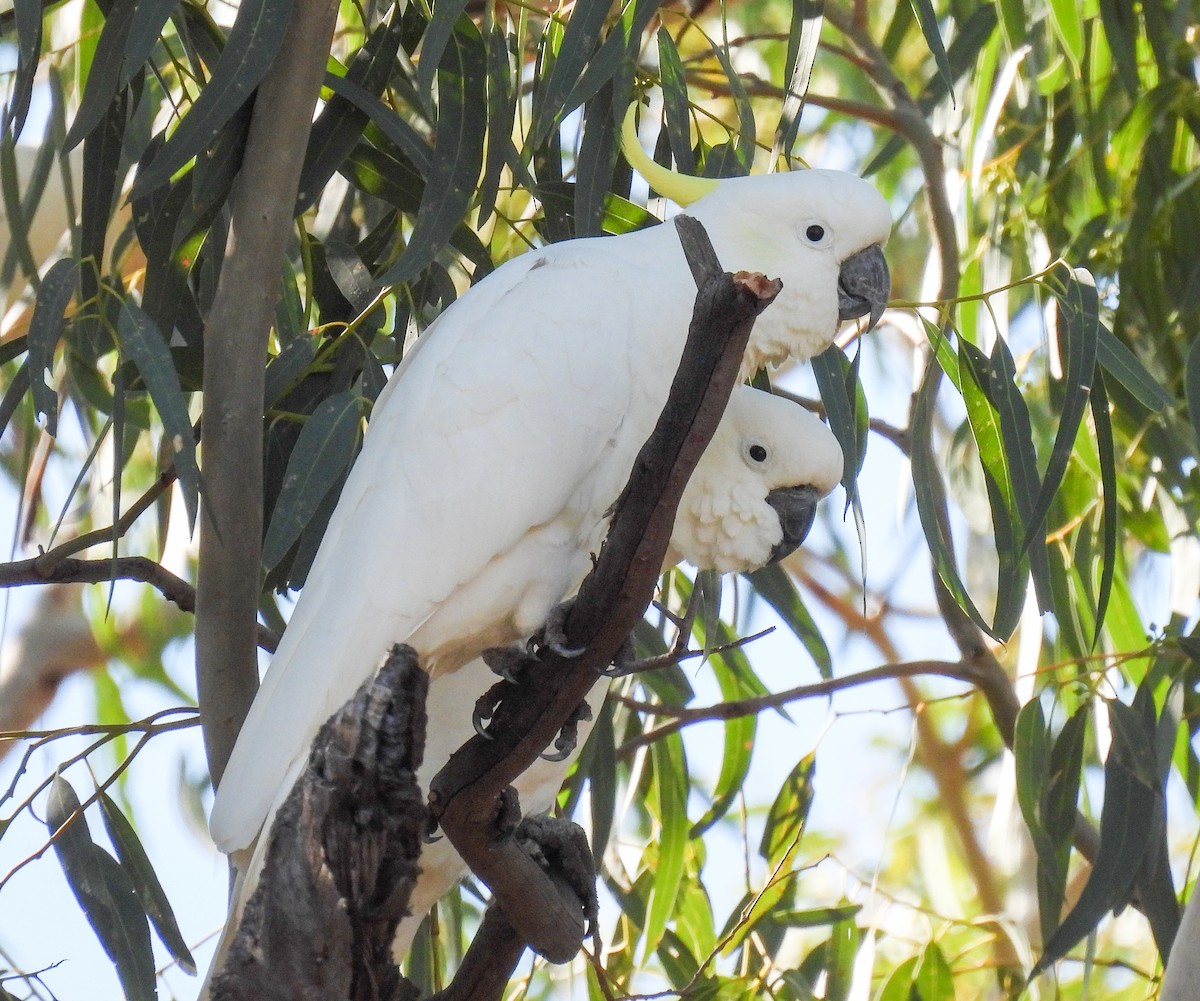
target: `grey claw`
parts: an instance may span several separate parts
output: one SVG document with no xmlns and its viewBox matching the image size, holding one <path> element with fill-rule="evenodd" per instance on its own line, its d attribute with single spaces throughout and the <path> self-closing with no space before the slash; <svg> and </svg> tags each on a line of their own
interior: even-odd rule
<svg viewBox="0 0 1200 1001">
<path fill-rule="evenodd" d="M 579 657 L 586 651 L 586 647 L 569 646 L 564 631 L 566 620 L 574 603 L 574 597 L 553 607 L 536 641 L 537 645 L 545 647 L 561 657 L 572 659 Z"/>
<path fill-rule="evenodd" d="M 482 659 L 492 672 L 511 684 L 517 684 L 516 672 L 528 661 L 528 655 L 521 647 L 492 647 L 484 650 L 481 655 Z"/>
<path fill-rule="evenodd" d="M 541 752 L 540 757 L 548 762 L 559 762 L 565 760 L 576 748 L 578 741 L 578 723 L 592 720 L 593 715 L 590 705 L 584 700 L 573 712 L 563 726 L 555 740 L 556 753 Z"/>
</svg>

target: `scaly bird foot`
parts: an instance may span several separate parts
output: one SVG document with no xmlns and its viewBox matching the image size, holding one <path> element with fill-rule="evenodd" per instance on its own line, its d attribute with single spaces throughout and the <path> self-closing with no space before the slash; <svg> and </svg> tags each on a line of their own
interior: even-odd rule
<svg viewBox="0 0 1200 1001">
<path fill-rule="evenodd" d="M 566 621 L 576 600 L 572 597 L 557 605 L 551 610 L 541 630 L 529 640 L 528 648 L 531 652 L 538 648 L 547 648 L 562 657 L 571 659 L 581 656 L 587 647 L 575 647 L 568 645 L 565 630 Z"/>
<path fill-rule="evenodd" d="M 579 898 L 587 925 L 585 936 L 595 936 L 598 911 L 595 869 L 590 845 L 582 828 L 567 819 L 538 815 L 525 817 L 517 828 L 516 837 L 520 846 L 544 869 L 558 871 Z"/>
<path fill-rule="evenodd" d="M 592 711 L 590 705 L 585 701 L 580 703 L 558 733 L 554 743 L 556 750 L 553 754 L 544 752 L 539 756 L 546 761 L 556 762 L 565 760 L 576 748 L 578 741 L 578 723 L 592 720 Z"/>
</svg>

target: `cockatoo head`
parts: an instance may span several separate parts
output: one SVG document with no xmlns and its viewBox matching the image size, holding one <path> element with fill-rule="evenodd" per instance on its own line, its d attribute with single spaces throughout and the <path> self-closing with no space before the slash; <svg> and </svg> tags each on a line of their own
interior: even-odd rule
<svg viewBox="0 0 1200 1001">
<path fill-rule="evenodd" d="M 840 322 L 869 316 L 870 327 L 882 316 L 891 286 L 888 267 L 881 248 L 891 230 L 891 215 L 886 201 L 867 181 L 842 171 L 815 169 L 724 179 L 690 177 L 663 168 L 648 157 L 637 142 L 632 106 L 624 121 L 623 144 L 628 160 L 658 191 L 682 205 L 705 226 L 721 264 L 729 271 L 755 271 L 783 281 L 782 293 L 755 323 L 743 365 L 743 375 L 750 376 L 762 366 L 777 364 L 790 357 L 802 361 L 822 352 L 834 339 Z"/>
<path fill-rule="evenodd" d="M 686 486 L 676 515 L 669 558 L 683 559 L 700 568 L 731 572 L 749 571 L 786 557 L 802 543 L 814 520 L 816 504 L 842 479 L 843 454 L 831 430 L 819 419 L 791 401 L 745 386 L 736 386 L 714 436 Z"/>
</svg>

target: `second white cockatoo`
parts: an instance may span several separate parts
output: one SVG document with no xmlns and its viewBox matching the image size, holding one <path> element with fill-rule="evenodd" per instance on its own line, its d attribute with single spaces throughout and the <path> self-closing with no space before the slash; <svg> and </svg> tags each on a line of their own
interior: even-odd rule
<svg viewBox="0 0 1200 1001">
<path fill-rule="evenodd" d="M 735 387 L 721 423 L 687 485 L 678 508 L 665 567 L 685 561 L 700 569 L 714 569 L 724 573 L 751 571 L 784 558 L 799 546 L 810 529 L 817 501 L 829 493 L 842 478 L 843 455 L 833 434 L 825 424 L 791 401 L 744 386 Z M 497 680 L 481 658 L 452 673 L 432 677 L 426 702 L 431 725 L 427 729 L 424 761 L 416 776 L 424 790 L 453 753 L 472 736 L 475 700 Z M 468 871 L 447 837 L 423 847 L 418 878 L 408 905 L 410 914 L 398 927 L 394 948 L 397 961 L 405 957 L 422 918 Z M 581 722 L 574 748 L 565 758 L 541 758 L 513 782 L 524 814 L 537 814 L 549 811 L 590 727 Z M 601 677 L 586 699 L 594 716 L 602 703 L 609 681 Z"/>
<path fill-rule="evenodd" d="M 433 679 L 458 670 L 488 648 L 512 644 L 540 628 L 554 607 L 577 589 L 606 533 L 608 512 L 665 403 L 688 331 L 696 288 L 673 227 L 660 226 L 618 237 L 572 240 L 528 252 L 497 269 L 449 307 L 411 349 L 377 401 L 361 454 L 351 471 L 279 648 L 244 724 L 219 788 L 210 821 L 214 841 L 241 865 L 302 768 L 320 724 L 353 695 L 394 642 L 411 644 Z M 688 179 L 677 197 L 703 225 L 723 266 L 782 278 L 782 292 L 754 325 L 742 372 L 790 358 L 805 360 L 831 343 L 841 320 L 882 313 L 889 284 L 880 246 L 891 229 L 887 203 L 869 184 L 850 174 L 823 169 L 723 180 Z M 653 177 L 657 190 L 673 193 L 667 179 Z"/>
</svg>

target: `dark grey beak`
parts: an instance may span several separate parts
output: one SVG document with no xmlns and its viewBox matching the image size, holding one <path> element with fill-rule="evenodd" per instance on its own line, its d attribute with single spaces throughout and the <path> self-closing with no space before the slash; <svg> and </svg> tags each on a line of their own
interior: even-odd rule
<svg viewBox="0 0 1200 1001">
<path fill-rule="evenodd" d="M 890 275 L 888 266 L 881 247 L 876 244 L 846 259 L 841 266 L 838 284 L 839 318 L 842 322 L 870 314 L 869 330 L 877 324 L 885 308 L 890 291 Z"/>
<path fill-rule="evenodd" d="M 767 502 L 778 514 L 783 532 L 782 540 L 772 549 L 769 560 L 772 564 L 784 559 L 798 548 L 806 538 L 814 522 L 817 503 L 821 499 L 816 489 L 810 486 L 799 486 L 773 489 L 767 496 Z"/>
</svg>

